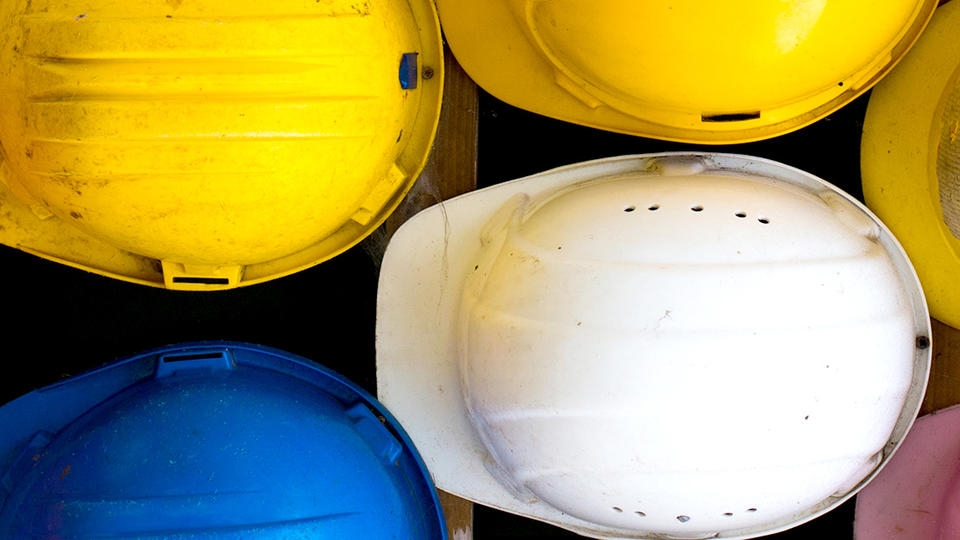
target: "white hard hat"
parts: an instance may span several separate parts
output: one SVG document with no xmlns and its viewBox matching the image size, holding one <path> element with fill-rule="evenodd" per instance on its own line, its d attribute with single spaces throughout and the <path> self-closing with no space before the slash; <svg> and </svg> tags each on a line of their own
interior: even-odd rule
<svg viewBox="0 0 960 540">
<path fill-rule="evenodd" d="M 737 155 L 673 153 L 612 158 L 566 167 L 465 195 L 424 211 L 402 227 L 387 249 L 380 276 L 377 325 L 379 396 L 410 432 L 439 488 L 475 502 L 547 522 L 596 538 L 698 538 L 759 536 L 792 527 L 829 510 L 851 496 L 875 474 L 901 441 L 917 412 L 929 372 L 930 326 L 922 291 L 908 259 L 890 232 L 863 205 L 819 178 L 775 162 Z"/>
</svg>

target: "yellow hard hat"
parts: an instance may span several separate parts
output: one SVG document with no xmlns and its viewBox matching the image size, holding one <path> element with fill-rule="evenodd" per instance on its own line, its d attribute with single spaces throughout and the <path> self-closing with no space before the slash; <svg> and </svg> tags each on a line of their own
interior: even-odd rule
<svg viewBox="0 0 960 540">
<path fill-rule="evenodd" d="M 864 195 L 867 203 L 896 234 L 915 265 L 934 317 L 956 328 L 960 328 L 960 2 L 954 1 L 939 8 L 930 26 L 905 60 L 871 95 L 864 126 L 861 150 L 861 163 Z"/>
<path fill-rule="evenodd" d="M 438 122 L 442 89 L 442 53 L 439 25 L 431 0 L 3 0 L 0 9 L 0 242 L 45 258 L 122 280 L 175 289 L 204 290 L 230 288 L 266 281 L 307 268 L 348 249 L 384 221 L 412 185 L 425 162 Z"/>
<path fill-rule="evenodd" d="M 440 17 L 451 49 L 470 76 L 495 97 L 519 107 L 551 117 L 601 129 L 670 140 L 704 143 L 737 143 L 768 138 L 798 129 L 836 110 L 872 86 L 900 59 L 919 35 L 936 6 L 937 0 L 724 0 L 637 1 L 633 0 L 437 0 Z"/>
</svg>

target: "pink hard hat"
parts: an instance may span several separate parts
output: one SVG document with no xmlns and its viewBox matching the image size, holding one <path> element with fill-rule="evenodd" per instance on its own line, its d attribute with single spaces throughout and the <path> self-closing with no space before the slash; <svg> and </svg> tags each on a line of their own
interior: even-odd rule
<svg viewBox="0 0 960 540">
<path fill-rule="evenodd" d="M 874 539 L 909 540 L 949 540 L 960 539 L 960 406 L 954 406 L 917 419 L 901 447 L 885 468 L 858 496 L 856 505 L 855 538 L 859 540 Z"/>
</svg>

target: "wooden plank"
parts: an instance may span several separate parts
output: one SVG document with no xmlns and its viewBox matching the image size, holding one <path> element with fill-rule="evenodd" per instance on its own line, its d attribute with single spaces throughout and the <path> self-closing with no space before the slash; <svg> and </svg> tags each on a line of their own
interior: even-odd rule
<svg viewBox="0 0 960 540">
<path fill-rule="evenodd" d="M 390 237 L 408 219 L 420 211 L 441 201 L 476 189 L 477 179 L 478 90 L 475 84 L 457 63 L 449 49 L 445 47 L 445 83 L 443 95 L 443 105 L 435 141 L 428 161 L 419 178 L 404 200 L 381 227 L 372 234 L 364 243 L 365 250 L 379 263 Z"/>
<path fill-rule="evenodd" d="M 449 540 L 472 540 L 473 536 L 473 505 L 471 502 L 440 490 L 440 500 L 444 510 L 447 526 Z"/>
<path fill-rule="evenodd" d="M 931 372 L 926 394 L 921 409 L 921 414 L 928 414 L 937 410 L 960 403 L 960 331 L 933 319 L 933 354 Z"/>
<path fill-rule="evenodd" d="M 477 87 L 455 60 L 450 50 L 445 48 L 445 84 L 442 110 L 436 139 L 431 156 L 418 183 L 418 196 L 407 198 L 401 216 L 395 215 L 390 219 L 405 219 L 423 208 L 445 199 L 477 189 L 478 92 Z M 450 540 L 473 540 L 473 506 L 471 502 L 441 491 L 440 498 L 445 514 Z"/>
<path fill-rule="evenodd" d="M 379 265 L 391 235 L 408 219 L 423 209 L 444 200 L 476 189 L 478 114 L 478 88 L 457 63 L 447 47 L 445 53 L 445 77 L 442 108 L 435 142 L 429 159 L 421 175 L 405 199 L 384 224 L 367 239 L 362 246 Z M 440 498 L 445 514 L 450 540 L 473 540 L 473 503 L 441 491 Z"/>
</svg>

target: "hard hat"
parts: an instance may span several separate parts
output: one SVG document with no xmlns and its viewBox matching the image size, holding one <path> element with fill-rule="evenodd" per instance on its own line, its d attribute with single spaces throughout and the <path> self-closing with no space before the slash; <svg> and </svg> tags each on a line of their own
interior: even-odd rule
<svg viewBox="0 0 960 540">
<path fill-rule="evenodd" d="M 127 281 L 175 289 L 204 290 L 231 288 L 270 280 L 310 267 L 351 247 L 382 223 L 410 188 L 425 163 L 439 117 L 443 61 L 439 26 L 431 0 L 217 1 L 6 0 L 0 3 L 0 198 L 0 242 L 61 263 Z"/>
<path fill-rule="evenodd" d="M 569 166 L 465 195 L 421 212 L 398 231 L 385 253 L 378 290 L 377 349 L 379 395 L 412 435 L 440 489 L 474 501 L 599 538 L 682 538 L 747 537 L 783 530 L 818 516 L 850 497 L 872 477 L 898 445 L 919 408 L 928 373 L 930 324 L 921 289 L 909 261 L 890 232 L 861 204 L 821 179 L 775 162 L 738 155 L 670 153 L 612 158 Z"/>
<path fill-rule="evenodd" d="M 895 540 L 925 540 L 936 539 L 947 540 L 960 538 L 960 422 L 960 407 L 955 406 L 918 419 L 896 455 L 889 464 L 857 498 L 855 525 L 855 537 L 862 540 L 880 539 Z"/>
<path fill-rule="evenodd" d="M 960 157 L 960 5 L 957 1 L 939 7 L 933 21 L 915 49 L 898 69 L 872 93 L 864 125 L 861 152 L 861 161 L 864 195 L 867 203 L 895 232 L 914 261 L 934 317 L 956 328 L 960 327 Z"/>
<path fill-rule="evenodd" d="M 593 2 L 566 0 L 436 0 L 446 39 L 461 65 L 481 87 L 505 102 L 543 115 L 596 128 L 669 140 L 705 143 L 734 143 L 768 138 L 796 130 L 833 112 L 875 84 L 902 56 L 919 35 L 936 6 L 937 0 L 841 1 L 830 0 L 644 1 L 625 0 Z"/>
<path fill-rule="evenodd" d="M 151 351 L 22 396 L 0 408 L 0 535 L 4 538 L 181 538 L 188 539 L 391 538 L 444 539 L 446 534 L 441 508 L 428 474 L 412 443 L 389 412 L 369 394 L 339 375 L 302 358 L 268 348 L 236 343 L 203 343 L 174 346 Z"/>
</svg>

